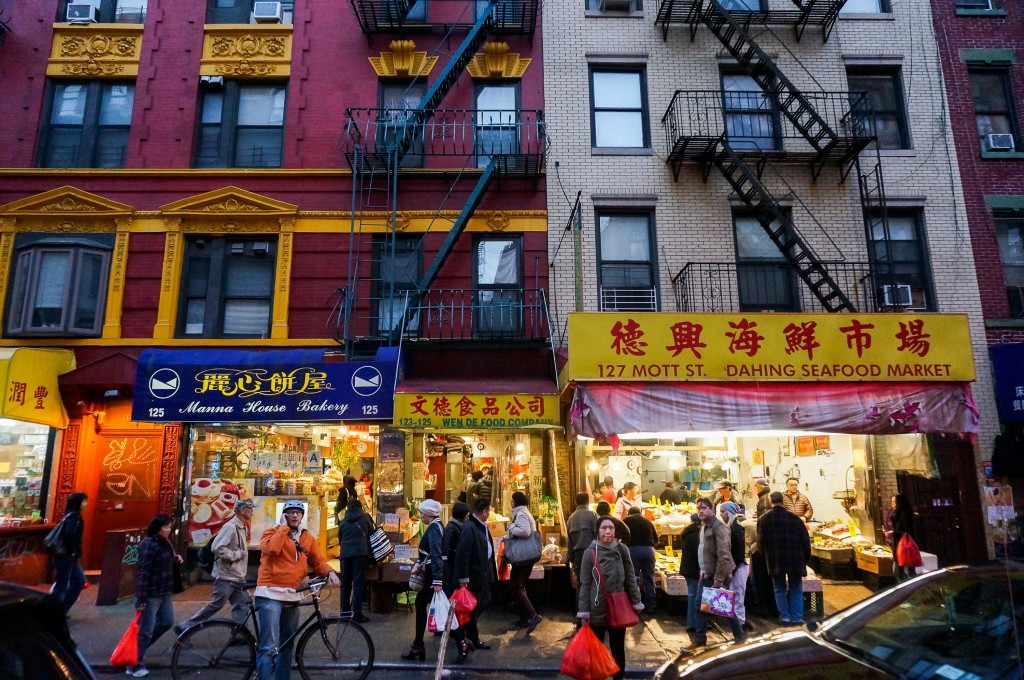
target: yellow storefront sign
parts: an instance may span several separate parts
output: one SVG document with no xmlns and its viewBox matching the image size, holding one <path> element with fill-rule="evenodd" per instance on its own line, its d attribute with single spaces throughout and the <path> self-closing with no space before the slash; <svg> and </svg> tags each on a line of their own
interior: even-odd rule
<svg viewBox="0 0 1024 680">
<path fill-rule="evenodd" d="M 606 312 L 569 314 L 569 380 L 677 381 L 971 381 L 976 377 L 966 314 L 776 314 L 754 313 L 700 314 Z"/>
<path fill-rule="evenodd" d="M 399 427 L 422 427 L 478 429 L 515 428 L 559 425 L 558 397 L 554 394 L 513 394 L 423 393 L 395 393 L 395 407 L 394 424 Z"/>
<path fill-rule="evenodd" d="M 75 356 L 73 351 L 54 349 L 19 348 L 0 350 L 0 382 L 4 389 L 3 399 L 0 405 L 0 416 L 20 421 L 41 424 L 62 429 L 68 426 L 68 418 L 58 389 L 58 376 L 75 368 Z"/>
</svg>

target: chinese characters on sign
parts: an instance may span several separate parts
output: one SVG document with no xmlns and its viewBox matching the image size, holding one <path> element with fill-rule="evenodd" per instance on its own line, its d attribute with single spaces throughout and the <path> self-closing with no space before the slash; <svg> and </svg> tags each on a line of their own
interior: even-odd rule
<svg viewBox="0 0 1024 680">
<path fill-rule="evenodd" d="M 395 396 L 395 424 L 400 427 L 487 428 L 518 427 L 549 424 L 556 426 L 559 422 L 557 396 L 553 394 L 514 394 L 500 395 L 466 394 L 398 393 Z"/>
<path fill-rule="evenodd" d="M 974 365 L 966 316 L 931 314 L 917 316 L 884 314 L 815 315 L 790 314 L 716 314 L 684 315 L 668 313 L 575 313 L 570 315 L 570 377 L 576 379 L 655 380 L 847 380 L 932 381 L 974 380 Z"/>
</svg>

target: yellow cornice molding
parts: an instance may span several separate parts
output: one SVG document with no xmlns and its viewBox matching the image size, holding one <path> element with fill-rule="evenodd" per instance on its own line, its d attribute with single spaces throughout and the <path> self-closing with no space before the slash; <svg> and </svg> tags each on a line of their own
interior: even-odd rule
<svg viewBox="0 0 1024 680">
<path fill-rule="evenodd" d="M 218 75 L 237 79 L 284 78 L 289 77 L 292 47 L 292 26 L 276 24 L 227 24 L 204 26 L 204 38 L 200 69 L 200 75 Z"/>
<path fill-rule="evenodd" d="M 502 42 L 491 42 L 485 44 L 467 65 L 466 69 L 474 79 L 521 79 L 526 70 L 533 60 L 529 58 L 523 58 L 517 53 L 509 53 L 509 44 Z"/>
<path fill-rule="evenodd" d="M 415 42 L 411 40 L 396 40 L 389 43 L 390 51 L 382 51 L 379 57 L 367 57 L 379 78 L 402 78 L 423 77 L 428 76 L 438 60 L 437 56 L 428 57 L 426 51 L 415 51 Z"/>
<path fill-rule="evenodd" d="M 297 206 L 277 200 L 233 186 L 223 188 L 184 198 L 161 207 L 160 212 L 165 218 L 172 216 L 179 220 L 181 232 L 189 233 L 279 233 L 286 221 L 293 223 L 298 212 Z"/>
<path fill-rule="evenodd" d="M 132 207 L 71 186 L 63 186 L 0 206 L 0 230 L 19 232 L 51 232 L 62 233 L 85 232 L 115 232 L 122 220 L 130 220 L 133 213 Z"/>
<path fill-rule="evenodd" d="M 137 24 L 90 24 L 86 25 L 54 24 L 53 29 L 54 33 L 46 74 L 50 77 L 73 78 L 135 78 L 138 74 L 144 26 Z"/>
</svg>

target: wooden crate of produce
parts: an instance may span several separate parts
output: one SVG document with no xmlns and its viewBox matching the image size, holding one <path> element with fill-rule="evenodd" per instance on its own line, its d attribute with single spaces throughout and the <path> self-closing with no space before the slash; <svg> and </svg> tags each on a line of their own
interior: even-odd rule
<svg viewBox="0 0 1024 680">
<path fill-rule="evenodd" d="M 856 561 L 857 567 L 861 570 L 881 576 L 893 576 L 893 561 L 892 557 L 883 557 L 877 556 L 863 552 L 856 553 Z"/>
<path fill-rule="evenodd" d="M 855 550 L 852 548 L 831 549 L 818 547 L 812 545 L 811 552 L 812 556 L 835 563 L 850 563 L 854 562 L 855 556 Z"/>
</svg>

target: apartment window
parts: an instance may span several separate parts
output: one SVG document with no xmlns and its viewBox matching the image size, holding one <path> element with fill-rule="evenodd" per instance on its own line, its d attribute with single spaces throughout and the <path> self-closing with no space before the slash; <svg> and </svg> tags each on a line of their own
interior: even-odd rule
<svg viewBox="0 0 1024 680">
<path fill-rule="evenodd" d="M 920 214 L 916 212 L 891 211 L 888 216 L 886 229 L 885 221 L 879 219 L 871 220 L 869 252 L 876 283 L 879 308 L 888 310 L 902 308 L 927 310 L 932 308 L 930 278 L 925 250 L 921 233 Z"/>
<path fill-rule="evenodd" d="M 232 23 L 236 24 L 257 23 L 253 15 L 253 5 L 256 0 L 208 0 L 206 23 L 219 24 Z M 294 0 L 281 0 L 282 19 L 281 24 L 293 24 Z"/>
<path fill-rule="evenodd" d="M 69 17 L 67 9 L 69 5 L 79 6 L 84 5 L 92 6 L 95 10 L 96 21 L 104 23 L 122 23 L 141 24 L 145 22 L 148 0 L 62 0 L 61 5 L 61 15 L 58 20 L 62 22 L 82 18 L 83 14 L 76 8 L 75 17 Z"/>
<path fill-rule="evenodd" d="M 476 119 L 475 142 L 478 167 L 487 167 L 493 155 L 505 155 L 517 152 L 519 148 L 518 129 L 519 118 L 518 85 L 486 84 L 477 87 L 475 113 Z"/>
<path fill-rule="evenodd" d="M 619 148 L 644 148 L 650 146 L 647 118 L 647 100 L 644 70 L 591 70 L 591 108 L 592 142 L 594 147 Z"/>
<path fill-rule="evenodd" d="M 524 20 L 524 10 L 525 4 L 519 0 L 497 0 L 492 11 L 492 16 L 494 21 L 497 26 L 521 25 Z M 477 0 L 474 4 L 474 20 L 478 19 L 482 13 L 487 11 L 489 3 L 485 0 Z"/>
<path fill-rule="evenodd" d="M 873 111 L 874 129 L 879 149 L 910 149 L 909 137 L 901 78 L 898 71 L 881 72 L 850 71 L 847 75 L 851 96 L 854 104 L 862 94 L 866 96 L 866 103 Z"/>
<path fill-rule="evenodd" d="M 720 0 L 720 3 L 725 10 L 732 11 L 763 11 L 763 4 L 762 0 Z"/>
<path fill-rule="evenodd" d="M 969 75 L 978 133 L 982 141 L 982 148 L 987 151 L 1012 151 L 1020 146 L 1020 137 L 1013 105 L 1012 91 L 1008 70 L 970 70 Z M 1002 135 L 993 138 L 989 135 Z"/>
<path fill-rule="evenodd" d="M 657 311 L 658 306 L 655 276 L 656 266 L 653 244 L 653 218 L 652 214 L 607 213 L 597 215 L 598 232 L 599 284 L 601 311 Z"/>
<path fill-rule="evenodd" d="M 793 266 L 788 262 L 763 226 L 755 217 L 747 215 L 735 215 L 734 219 L 737 265 L 737 279 L 740 307 L 741 311 L 799 311 L 799 299 L 797 293 L 797 279 Z M 773 222 L 772 227 L 777 228 L 778 222 Z"/>
<path fill-rule="evenodd" d="M 723 112 L 729 144 L 736 149 L 758 149 L 765 150 L 776 149 L 780 146 L 776 131 L 779 129 L 778 112 L 772 99 L 767 96 L 754 78 L 748 75 L 732 74 L 722 74 Z"/>
<path fill-rule="evenodd" d="M 1024 318 L 1024 218 L 1003 218 L 997 217 L 995 221 L 996 231 L 1004 277 L 1012 318 Z"/>
<path fill-rule="evenodd" d="M 888 0 L 848 0 L 841 10 L 839 14 L 870 13 L 880 13 L 890 11 Z"/>
<path fill-rule="evenodd" d="M 125 166 L 134 97 L 134 84 L 95 81 L 54 83 L 49 112 L 44 122 L 40 137 L 41 145 L 38 165 L 42 167 L 59 168 L 91 167 L 98 168 L 120 168 Z"/>
<path fill-rule="evenodd" d="M 982 10 L 989 10 L 996 9 L 992 0 L 956 0 L 956 7 L 959 9 Z"/>
<path fill-rule="evenodd" d="M 597 12 L 639 12 L 643 11 L 643 0 L 584 0 L 585 10 Z"/>
<path fill-rule="evenodd" d="M 209 86 L 201 91 L 201 103 L 200 122 L 194 166 L 199 168 L 238 167 L 282 167 L 286 85 L 282 83 L 272 84 L 243 84 L 236 81 L 229 81 L 223 85 Z"/>
<path fill-rule="evenodd" d="M 504 337 L 518 335 L 522 327 L 522 238 L 513 236 L 480 237 L 475 244 L 475 324 L 475 335 Z"/>
<path fill-rule="evenodd" d="M 19 238 L 15 248 L 13 283 L 8 304 L 7 331 L 8 336 L 44 335 L 97 337 L 101 334 L 113 238 L 105 235 L 94 236 L 83 235 L 71 238 L 37 237 Z"/>
<path fill-rule="evenodd" d="M 182 279 L 181 307 L 178 328 L 178 337 L 202 337 L 207 338 L 230 337 L 264 338 L 269 336 L 276 264 L 276 238 L 268 236 L 248 239 L 213 237 L 191 237 L 186 244 L 185 263 Z"/>
<path fill-rule="evenodd" d="M 381 151 L 388 149 L 397 142 L 398 138 L 405 130 L 406 124 L 412 119 L 426 90 L 426 84 L 421 79 L 414 82 L 402 81 L 380 81 L 378 89 L 379 111 L 376 143 L 377 149 Z M 407 150 L 400 163 L 400 167 L 422 167 L 424 163 L 422 129 L 417 126 L 412 146 Z"/>
<path fill-rule="evenodd" d="M 373 313 L 377 321 L 377 328 L 380 333 L 386 335 L 400 328 L 403 323 L 409 294 L 417 290 L 417 285 L 422 274 L 423 255 L 420 238 L 379 239 L 375 242 L 376 290 L 374 297 L 376 308 Z M 419 326 L 419 311 L 406 324 L 407 332 L 414 332 Z"/>
</svg>

